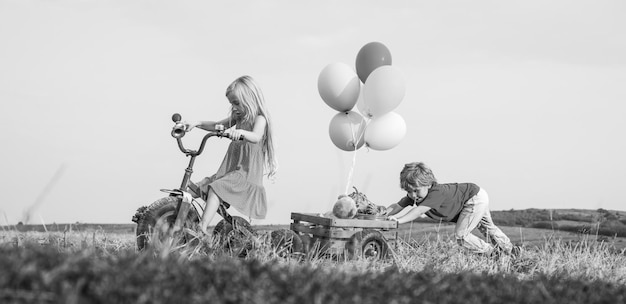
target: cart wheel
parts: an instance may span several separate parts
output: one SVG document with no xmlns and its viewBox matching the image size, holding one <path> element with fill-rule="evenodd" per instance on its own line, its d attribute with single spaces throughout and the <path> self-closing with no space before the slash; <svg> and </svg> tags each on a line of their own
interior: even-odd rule
<svg viewBox="0 0 626 304">
<path fill-rule="evenodd" d="M 303 253 L 307 254 L 310 252 L 312 245 L 312 237 L 307 234 L 306 234 L 299 235 L 299 236 L 302 242 L 303 249 Z"/>
<path fill-rule="evenodd" d="M 224 219 L 217 223 L 213 231 L 213 236 L 219 236 L 224 248 L 242 257 L 247 255 L 248 251 L 252 249 L 252 241 L 247 235 L 255 233 L 248 221 L 241 217 L 237 216 L 232 216 L 233 220 L 238 230 L 234 230 L 232 225 Z"/>
<path fill-rule="evenodd" d="M 294 253 L 304 253 L 303 244 L 302 240 L 294 231 L 287 229 L 279 229 L 271 232 L 271 243 L 273 248 L 275 248 L 277 254 L 281 257 L 286 257 Z"/>
<path fill-rule="evenodd" d="M 346 244 L 346 248 L 348 252 L 348 257 L 351 259 L 355 259 L 359 257 L 369 260 L 380 260 L 386 258 L 388 253 L 388 245 L 379 231 L 366 229 L 358 232 L 351 236 Z"/>
</svg>

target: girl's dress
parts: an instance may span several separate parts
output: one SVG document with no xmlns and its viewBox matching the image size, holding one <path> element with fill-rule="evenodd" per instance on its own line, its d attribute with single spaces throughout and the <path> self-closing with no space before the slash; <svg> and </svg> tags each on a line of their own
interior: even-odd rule
<svg viewBox="0 0 626 304">
<path fill-rule="evenodd" d="M 216 174 L 210 177 L 203 179 L 198 185 L 202 191 L 202 196 L 206 201 L 209 188 L 212 188 L 219 198 L 235 208 L 243 214 L 251 218 L 258 219 L 265 219 L 267 208 L 266 193 L 263 184 L 264 157 L 261 142 L 257 143 L 251 143 L 244 140 L 240 141 L 232 141 L 229 146 L 222 163 Z M 251 130 L 252 126 L 244 126 L 240 128 L 246 130 Z"/>
</svg>

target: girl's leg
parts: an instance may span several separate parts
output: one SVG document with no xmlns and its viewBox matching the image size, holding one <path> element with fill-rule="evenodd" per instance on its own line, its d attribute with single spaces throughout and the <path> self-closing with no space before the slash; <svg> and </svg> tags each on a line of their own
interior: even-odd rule
<svg viewBox="0 0 626 304">
<path fill-rule="evenodd" d="M 481 189 L 479 193 L 466 202 L 465 205 L 460 214 L 455 229 L 455 236 L 458 244 L 470 250 L 475 253 L 486 253 L 492 251 L 493 247 L 478 237 L 471 233 L 480 223 L 486 211 L 488 211 L 488 197 L 486 192 Z"/>
<path fill-rule="evenodd" d="M 510 253 L 513 248 L 513 246 L 509 238 L 502 232 L 500 228 L 495 225 L 493 221 L 489 210 L 487 209 L 480 222 L 478 227 L 482 234 L 494 245 L 498 246 L 507 253 Z"/>
<path fill-rule="evenodd" d="M 200 228 L 203 233 L 208 234 L 208 226 L 212 219 L 216 213 L 220 203 L 220 199 L 217 195 L 212 188 L 209 188 L 208 194 L 206 199 L 206 203 L 200 224 Z"/>
</svg>

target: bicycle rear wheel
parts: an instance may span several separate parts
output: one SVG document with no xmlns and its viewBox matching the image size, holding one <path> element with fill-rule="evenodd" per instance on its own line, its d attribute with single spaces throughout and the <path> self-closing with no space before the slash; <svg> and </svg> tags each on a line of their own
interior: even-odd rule
<svg viewBox="0 0 626 304">
<path fill-rule="evenodd" d="M 232 218 L 235 223 L 236 229 L 227 221 L 223 219 L 216 225 L 213 231 L 213 235 L 219 237 L 220 241 L 226 250 L 239 256 L 246 256 L 249 250 L 251 250 L 253 241 L 250 237 L 254 237 L 254 230 L 248 221 L 241 217 L 237 216 L 232 216 Z"/>
</svg>

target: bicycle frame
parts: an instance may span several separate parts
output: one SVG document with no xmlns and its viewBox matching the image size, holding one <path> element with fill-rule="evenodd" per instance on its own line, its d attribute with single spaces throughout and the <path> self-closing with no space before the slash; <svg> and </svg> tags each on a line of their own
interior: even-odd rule
<svg viewBox="0 0 626 304">
<path fill-rule="evenodd" d="M 196 157 L 202 153 L 205 147 L 207 140 L 212 137 L 225 137 L 229 138 L 230 134 L 224 132 L 223 126 L 219 127 L 220 125 L 216 126 L 216 131 L 209 131 L 203 138 L 198 150 L 194 150 L 186 149 L 183 144 L 181 138 L 185 135 L 186 131 L 184 126 L 181 122 L 181 116 L 177 113 L 171 117 L 175 124 L 172 130 L 171 135 L 176 138 L 179 149 L 187 156 L 191 158 L 186 169 L 179 189 L 173 190 L 162 189 L 161 191 L 170 193 L 170 196 L 175 196 L 179 197 L 178 203 L 176 209 L 176 218 L 172 232 L 176 232 L 182 230 L 185 220 L 192 204 L 200 219 L 205 208 L 194 200 L 186 204 L 183 199 L 183 192 L 187 192 L 187 188 L 191 188 L 192 191 L 199 196 L 201 195 L 200 191 L 197 186 L 190 181 Z M 232 216 L 226 211 L 226 208 L 221 202 L 218 208 L 218 213 L 228 222 L 233 224 Z"/>
</svg>

